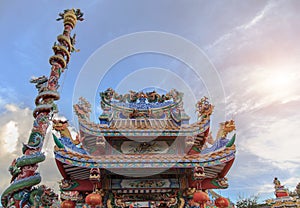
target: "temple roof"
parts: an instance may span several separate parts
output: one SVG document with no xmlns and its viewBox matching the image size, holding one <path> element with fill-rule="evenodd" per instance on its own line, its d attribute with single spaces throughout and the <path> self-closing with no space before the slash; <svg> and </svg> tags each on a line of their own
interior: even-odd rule
<svg viewBox="0 0 300 208">
<path fill-rule="evenodd" d="M 105 108 L 105 105 L 115 108 L 132 110 L 131 109 L 143 110 L 154 109 L 165 109 L 174 107 L 182 102 L 183 93 L 177 91 L 177 90 L 173 89 L 169 92 L 165 94 L 161 95 L 155 91 L 147 92 L 136 92 L 131 90 L 128 94 L 121 95 L 116 92 L 113 89 L 109 88 L 105 91 L 100 93 L 101 101 L 102 108 Z"/>
<path fill-rule="evenodd" d="M 158 168 L 152 167 L 154 168 L 148 167 L 145 170 L 145 167 L 134 168 L 128 167 L 120 169 L 112 167 L 112 168 L 107 169 L 113 171 L 117 170 L 116 172 L 120 174 L 125 173 L 123 174 L 128 175 L 132 174 L 134 176 L 138 175 L 141 176 L 145 175 L 150 175 L 153 173 L 162 173 L 167 170 L 166 169 L 166 167 Z M 72 164 L 60 163 L 62 166 L 66 174 L 72 178 L 72 179 L 76 179 L 85 180 L 89 179 L 89 169 L 76 166 Z M 223 163 L 218 165 L 207 167 L 205 169 L 207 178 L 214 178 L 218 177 L 218 174 L 223 170 L 227 163 Z M 174 173 L 174 171 L 172 172 L 172 169 L 167 169 L 169 172 Z M 121 170 L 124 169 L 123 171 Z"/>
<path fill-rule="evenodd" d="M 113 120 L 126 119 L 151 119 L 152 121 L 156 119 L 170 121 L 173 128 L 176 126 L 180 126 L 183 120 L 186 124 L 190 118 L 185 114 L 183 107 L 182 100 L 183 93 L 173 90 L 164 95 L 161 95 L 154 91 L 148 92 L 138 92 L 130 91 L 128 94 L 120 95 L 110 88 L 105 91 L 100 93 L 101 99 L 101 107 L 103 111 L 99 118 L 101 124 L 106 124 L 110 125 Z M 151 128 L 151 122 L 148 126 Z M 159 126 L 159 120 L 157 123 Z"/>
<path fill-rule="evenodd" d="M 226 139 L 227 133 L 235 129 L 234 121 L 228 121 L 221 125 L 222 131 L 218 134 L 222 136 L 216 139 L 211 145 L 204 147 L 204 143 L 209 136 L 210 118 L 213 108 L 206 97 L 202 98 L 195 106 L 198 113 L 198 119 L 195 123 L 189 124 L 189 118 L 184 111 L 182 99 L 182 94 L 173 89 L 165 95 L 159 95 L 155 92 L 146 93 L 142 92 L 137 93 L 132 91 L 128 94 L 120 95 L 110 89 L 100 94 L 102 113 L 99 118 L 100 123 L 96 123 L 90 120 L 91 104 L 83 98 L 80 98 L 78 103 L 73 106 L 78 117 L 80 133 L 78 137 L 79 143 L 75 143 L 73 139 L 60 132 L 61 138 L 56 138 L 55 157 L 58 165 L 63 176 L 84 180 L 88 179 L 90 168 L 99 168 L 107 170 L 115 170 L 135 173 L 144 169 L 145 175 L 152 171 L 164 170 L 190 171 L 199 166 L 204 168 L 207 182 L 206 187 L 218 187 L 209 182 L 210 180 L 224 177 L 233 163 L 235 156 L 235 134 L 231 140 Z"/>
<path fill-rule="evenodd" d="M 190 136 L 195 135 L 207 130 L 209 128 L 210 116 L 213 106 L 208 103 L 206 98 L 201 100 L 201 105 L 197 104 L 197 110 L 199 114 L 199 118 L 194 124 L 189 124 L 190 117 L 184 111 L 182 98 L 183 94 L 173 89 L 165 95 L 160 95 L 154 91 L 150 92 L 134 92 L 132 91 L 128 94 L 120 95 L 110 88 L 101 93 L 100 92 L 102 113 L 99 117 L 100 123 L 98 124 L 91 121 L 90 118 L 91 107 L 90 103 L 83 98 L 80 98 L 78 104 L 74 105 L 74 109 L 78 117 L 80 130 L 90 135 L 99 136 L 121 136 L 119 135 L 130 136 L 134 135 L 137 136 L 153 136 L 164 132 L 164 136 L 172 136 L 181 135 Z M 207 107 L 205 110 L 202 106 Z"/>
<path fill-rule="evenodd" d="M 79 119 L 79 126 L 81 131 L 90 135 L 99 136 L 140 136 L 154 136 L 158 135 L 173 136 L 192 136 L 200 133 L 205 131 L 209 128 L 210 120 L 206 120 L 189 125 L 184 125 L 178 126 L 173 120 L 161 119 L 118 119 L 111 121 L 110 125 L 104 124 L 97 124 L 90 121 L 86 119 Z"/>
<path fill-rule="evenodd" d="M 171 119 L 116 119 L 112 121 L 109 127 L 111 129 L 130 130 L 135 129 L 139 129 L 143 130 L 147 129 L 160 130 L 158 129 L 173 130 L 178 130 L 181 128 Z"/>
<path fill-rule="evenodd" d="M 217 165 L 228 162 L 234 158 L 235 151 L 235 147 L 234 145 L 230 147 L 225 147 L 213 152 L 206 154 L 183 155 L 173 154 L 111 154 L 107 155 L 95 156 L 86 155 L 71 151 L 67 151 L 64 149 L 55 148 L 55 155 L 56 159 L 66 164 L 89 168 L 97 167 L 104 168 L 117 168 L 130 167 L 135 168 L 146 167 L 182 167 L 207 166 L 212 166 Z"/>
</svg>

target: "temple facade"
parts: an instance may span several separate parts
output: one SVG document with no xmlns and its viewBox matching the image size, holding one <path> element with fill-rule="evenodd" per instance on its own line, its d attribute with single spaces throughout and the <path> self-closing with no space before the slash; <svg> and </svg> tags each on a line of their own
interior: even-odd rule
<svg viewBox="0 0 300 208">
<path fill-rule="evenodd" d="M 68 121 L 53 119 L 58 111 L 55 103 L 60 97 L 58 90 L 59 86 L 58 82 L 61 75 L 65 70 L 70 60 L 71 53 L 78 50 L 74 49 L 75 35 L 70 35 L 77 22 L 83 20 L 83 13 L 78 9 L 69 9 L 59 14 L 58 20 L 63 20 L 64 26 L 63 33 L 58 36 L 53 48 L 54 55 L 50 57 L 49 62 L 51 66 L 50 75 L 32 79 L 38 91 L 35 101 L 36 107 L 33 112 L 34 122 L 28 142 L 23 144 L 22 155 L 14 160 L 9 168 L 12 176 L 10 186 L 2 193 L 1 200 L 4 207 L 20 208 L 27 207 L 54 207 L 59 198 L 61 207 L 104 207 L 108 208 L 127 207 L 171 207 L 175 208 L 204 207 L 209 204 L 208 190 L 215 189 L 224 189 L 228 187 L 228 182 L 226 176 L 235 159 L 235 125 L 233 120 L 221 122 L 216 138 L 213 138 L 210 128 L 210 121 L 214 107 L 205 96 L 197 102 L 195 107 L 198 117 L 194 123 L 190 123 L 190 117 L 185 113 L 182 93 L 174 89 L 164 94 L 159 94 L 155 90 L 147 92 L 142 91 L 138 92 L 132 91 L 123 95 L 119 94 L 110 88 L 100 94 L 100 103 L 102 112 L 99 116 L 99 121 L 95 122 L 90 119 L 91 105 L 86 99 L 80 98 L 74 109 L 78 117 L 79 127 L 77 134 L 74 139 L 69 128 Z M 55 161 L 62 177 L 60 184 L 60 195 L 56 194 L 53 190 L 43 185 L 39 185 L 41 177 L 37 170 L 39 163 L 46 159 L 42 149 L 46 133 L 51 126 L 53 131 Z M 220 197 L 212 204 L 221 207 L 229 207 L 228 200 Z"/>
<path fill-rule="evenodd" d="M 182 98 L 183 94 L 174 89 L 163 95 L 154 91 L 148 92 L 131 92 L 122 96 L 110 88 L 100 94 L 102 113 L 99 117 L 99 122 L 90 121 L 91 104 L 82 97 L 77 104 L 73 106 L 78 117 L 79 131 L 77 138 L 70 138 L 67 127 L 67 122 L 54 120 L 54 129 L 60 133 L 60 138 L 56 138 L 55 157 L 58 167 L 64 179 L 61 181 L 62 198 L 84 203 L 87 194 L 94 192 L 101 195 L 102 205 L 106 207 L 127 207 L 137 203 L 141 206 L 166 207 L 192 207 L 194 202 L 193 197 L 196 190 L 223 189 L 228 187 L 226 176 L 235 158 L 235 135 L 227 140 L 227 134 L 235 130 L 235 126 L 232 120 L 220 124 L 220 128 L 216 139 L 212 138 L 210 130 L 210 117 L 214 108 L 204 96 L 195 106 L 198 113 L 198 119 L 195 123 L 189 124 L 189 117 L 184 111 Z"/>
</svg>

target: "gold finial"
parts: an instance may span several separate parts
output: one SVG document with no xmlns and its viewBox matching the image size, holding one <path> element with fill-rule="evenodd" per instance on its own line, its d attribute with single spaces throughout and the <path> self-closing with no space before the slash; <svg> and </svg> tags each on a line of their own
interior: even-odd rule
<svg viewBox="0 0 300 208">
<path fill-rule="evenodd" d="M 64 20 L 64 25 L 69 25 L 73 28 L 75 27 L 77 20 L 82 21 L 84 20 L 83 15 L 83 14 L 80 9 L 76 9 L 76 11 L 73 7 L 73 9 L 68 9 L 63 11 L 65 12 L 59 13 L 59 15 L 60 17 L 56 19 L 57 21 Z"/>
</svg>

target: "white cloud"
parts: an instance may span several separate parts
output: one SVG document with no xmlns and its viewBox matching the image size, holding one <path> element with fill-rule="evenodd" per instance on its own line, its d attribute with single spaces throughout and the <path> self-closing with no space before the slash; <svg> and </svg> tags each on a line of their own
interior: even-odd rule
<svg viewBox="0 0 300 208">
<path fill-rule="evenodd" d="M 19 132 L 18 130 L 17 123 L 14 121 L 10 121 L 2 127 L 0 131 L 0 137 L 4 139 L 3 145 L 4 149 L 7 153 L 13 153 L 16 149 L 17 144 L 19 136 Z"/>
<path fill-rule="evenodd" d="M 273 193 L 274 191 L 274 185 L 271 183 L 268 183 L 264 184 L 259 184 L 256 188 L 258 193 L 262 194 L 263 193 Z"/>
<path fill-rule="evenodd" d="M 291 177 L 287 179 L 282 182 L 282 186 L 283 185 L 289 189 L 290 191 L 294 191 L 296 187 L 296 186 L 299 182 L 299 177 Z"/>
<path fill-rule="evenodd" d="M 223 43 L 231 40 L 231 39 L 241 35 L 244 31 L 249 29 L 253 27 L 261 21 L 274 6 L 274 4 L 273 3 L 269 1 L 264 8 L 255 15 L 250 21 L 238 26 L 234 28 L 229 32 L 225 34 L 224 34 L 212 43 L 212 44 L 209 45 L 204 49 L 209 50 L 221 44 L 225 44 Z M 232 49 L 233 47 L 226 46 L 229 47 L 226 49 Z"/>
<path fill-rule="evenodd" d="M 296 114 L 290 109 L 288 104 L 265 104 L 264 106 L 260 105 L 257 110 L 250 107 L 248 111 L 246 106 L 244 112 L 236 115 L 236 120 L 238 132 L 238 139 L 237 141 L 239 149 L 244 152 L 248 152 L 262 159 L 267 161 L 278 168 L 285 169 L 290 172 L 295 170 L 300 167 L 298 163 L 300 159 L 299 148 L 300 142 L 297 130 L 300 125 L 300 115 L 296 113 Z M 276 112 L 277 108 L 282 111 Z"/>
<path fill-rule="evenodd" d="M 291 62 L 286 64 L 280 63 L 277 64 L 274 60 L 275 63 L 271 65 L 258 66 L 249 64 L 250 65 L 240 66 L 228 67 L 226 72 L 222 75 L 227 93 L 227 107 L 226 112 L 231 115 L 252 114 L 263 109 L 271 113 L 273 118 L 287 109 L 284 105 L 279 109 L 280 104 L 284 104 L 288 105 L 293 102 L 298 102 L 300 99 L 300 86 L 298 82 L 300 79 L 300 73 L 298 69 L 300 66 L 300 62 Z M 294 108 L 290 109 L 294 111 Z"/>
<path fill-rule="evenodd" d="M 230 72 L 225 75 L 225 88 L 233 89 L 227 98 L 228 102 L 227 109 L 228 114 L 234 115 L 238 128 L 238 132 L 241 136 L 242 140 L 238 140 L 239 148 L 263 159 L 271 162 L 279 168 L 287 168 L 291 171 L 299 166 L 293 163 L 300 160 L 300 155 L 298 149 L 300 143 L 296 129 L 300 126 L 300 114 L 297 110 L 297 104 L 299 104 L 299 97 L 300 87 L 297 82 L 300 80 L 300 73 L 294 70 L 299 64 L 293 62 L 294 66 L 282 71 L 269 67 L 269 70 L 265 67 L 263 71 L 258 67 L 242 67 L 230 68 Z M 243 72 L 248 75 L 246 79 L 234 79 L 231 75 L 234 70 L 239 78 Z M 278 65 L 278 68 L 284 68 Z"/>
<path fill-rule="evenodd" d="M 269 1 L 265 7 L 249 22 L 239 27 L 239 28 L 247 30 L 248 29 L 249 29 L 254 26 L 258 23 L 266 16 L 267 12 L 271 10 L 271 9 L 274 5 L 273 2 Z"/>
<path fill-rule="evenodd" d="M 18 108 L 16 105 L 12 104 L 8 104 L 6 105 L 5 106 L 6 110 L 11 112 L 15 112 L 19 109 Z"/>
<path fill-rule="evenodd" d="M 227 96 L 227 107 L 226 111 L 227 115 L 231 116 L 236 120 L 237 130 L 237 153 L 235 162 L 228 176 L 230 183 L 229 192 L 233 195 L 240 195 L 242 192 L 249 196 L 259 194 L 262 199 L 270 198 L 274 198 L 274 188 L 272 183 L 273 177 L 278 177 L 287 188 L 293 191 L 299 180 L 299 173 L 300 167 L 299 162 L 300 156 L 298 148 L 300 144 L 298 137 L 297 130 L 300 125 L 300 113 L 298 112 L 300 87 L 298 83 L 300 79 L 300 73 L 296 70 L 300 65 L 298 61 L 293 61 L 286 63 L 282 60 L 274 60 L 274 64 L 256 65 L 248 64 L 232 66 L 227 68 L 222 75 Z"/>
<path fill-rule="evenodd" d="M 5 111 L 1 113 L 0 128 L 0 133 L 1 137 L 0 138 L 1 150 L 0 155 L 7 153 L 18 153 L 20 149 L 21 145 L 21 141 L 23 141 L 27 139 L 29 135 L 32 126 L 33 120 L 32 115 L 32 111 L 27 108 L 21 108 L 14 104 L 8 104 L 4 106 Z"/>
</svg>

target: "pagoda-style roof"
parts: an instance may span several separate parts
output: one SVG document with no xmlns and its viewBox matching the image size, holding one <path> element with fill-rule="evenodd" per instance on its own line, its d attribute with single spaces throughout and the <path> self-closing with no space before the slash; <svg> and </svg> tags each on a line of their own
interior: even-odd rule
<svg viewBox="0 0 300 208">
<path fill-rule="evenodd" d="M 149 175 L 162 172 L 166 170 L 181 169 L 189 169 L 190 171 L 199 166 L 205 168 L 205 179 L 203 182 L 205 188 L 225 188 L 229 185 L 226 182 L 221 185 L 217 185 L 219 182 L 212 183 L 211 181 L 218 181 L 218 178 L 223 178 L 229 170 L 235 158 L 235 153 L 234 136 L 233 138 L 222 143 L 217 141 L 212 147 L 204 149 L 202 154 L 170 154 L 166 153 L 154 154 L 143 154 L 139 153 L 133 154 L 122 154 L 117 152 L 109 154 L 96 156 L 90 155 L 83 149 L 74 144 L 67 138 L 61 138 L 57 139 L 57 145 L 55 149 L 55 156 L 59 169 L 64 177 L 65 178 L 70 178 L 77 181 L 81 184 L 75 190 L 89 190 L 91 186 L 84 181 L 89 180 L 89 170 L 92 168 L 98 168 L 110 171 L 118 170 L 116 173 L 135 176 L 136 175 Z M 173 174 L 178 173 L 176 170 Z"/>
<path fill-rule="evenodd" d="M 160 95 L 154 91 L 150 92 L 134 92 L 132 91 L 128 94 L 120 95 L 110 88 L 100 94 L 101 98 L 101 107 L 103 111 L 99 117 L 100 123 L 91 122 L 89 115 L 91 106 L 84 98 L 80 98 L 79 104 L 74 105 L 74 110 L 78 117 L 79 125 L 81 131 L 90 135 L 99 136 L 118 136 L 122 135 L 127 136 L 154 136 L 162 134 L 166 136 L 176 136 L 180 135 L 189 136 L 195 135 L 205 131 L 209 128 L 209 124 L 210 120 L 209 116 L 202 119 L 192 124 L 189 124 L 190 117 L 185 113 L 182 100 L 183 94 L 175 90 L 172 90 L 168 93 L 164 95 Z"/>
<path fill-rule="evenodd" d="M 181 128 L 171 119 L 147 119 L 142 118 L 144 119 L 117 119 L 112 121 L 109 127 L 111 129 L 130 130 L 158 130 L 162 129 L 169 130 L 178 130 Z"/>
<path fill-rule="evenodd" d="M 171 154 L 117 154 L 93 156 L 76 151 L 78 149 L 72 149 L 65 146 L 61 148 L 56 147 L 55 152 L 55 158 L 61 173 L 64 177 L 77 181 L 80 184 L 74 190 L 82 191 L 91 189 L 91 184 L 87 183 L 89 179 L 91 168 L 98 168 L 114 172 L 124 175 L 136 177 L 136 175 L 143 176 L 147 176 L 162 173 L 167 170 L 169 174 L 176 174 L 180 173 L 175 169 L 182 170 L 186 169 L 191 171 L 195 168 L 200 166 L 204 168 L 205 177 L 202 182 L 203 188 L 227 188 L 227 181 L 223 181 L 233 162 L 235 157 L 235 145 L 229 146 L 229 145 L 205 154 L 194 154 L 190 155 L 186 154 L 177 155 Z"/>
<path fill-rule="evenodd" d="M 189 124 L 190 117 L 184 111 L 182 98 L 183 94 L 174 90 L 164 95 L 160 95 L 154 91 L 150 92 L 132 92 L 128 94 L 120 95 L 110 88 L 104 92 L 100 93 L 102 113 L 99 117 L 99 124 L 90 120 L 91 105 L 86 99 L 80 98 L 78 104 L 74 105 L 74 109 L 78 117 L 80 133 L 76 139 L 72 139 L 70 133 L 66 133 L 66 123 L 61 121 L 54 121 L 54 129 L 60 132 L 60 138 L 55 137 L 55 158 L 63 177 L 79 180 L 78 190 L 87 190 L 91 187 L 86 182 L 89 178 L 89 169 L 94 168 L 110 171 L 116 170 L 120 173 L 136 175 L 145 174 L 153 175 L 158 172 L 164 174 L 168 174 L 173 177 L 178 174 L 184 175 L 186 170 L 190 176 L 193 170 L 203 166 L 205 175 L 201 183 L 204 188 L 226 188 L 228 184 L 224 178 L 233 163 L 235 156 L 235 134 L 230 140 L 226 138 L 227 134 L 236 128 L 233 121 L 223 122 L 221 129 L 218 133 L 219 137 L 214 142 L 210 141 L 210 145 L 206 146 L 207 140 L 211 140 L 209 135 L 210 119 L 213 107 L 204 96 L 197 104 L 198 119 L 195 123 Z"/>
<path fill-rule="evenodd" d="M 187 136 L 192 136 L 197 134 L 203 132 L 209 128 L 209 124 L 210 120 L 206 120 L 205 122 L 200 122 L 190 125 L 184 125 L 178 126 L 173 120 L 161 119 L 117 119 L 112 121 L 109 126 L 101 124 L 96 124 L 88 120 L 83 119 L 79 119 L 79 126 L 81 131 L 88 134 L 96 136 L 122 136 L 120 135 L 129 136 L 154 136 L 162 134 L 166 136 L 178 136 L 182 135 Z"/>
<path fill-rule="evenodd" d="M 150 167 L 155 168 L 190 167 L 201 166 L 206 167 L 218 165 L 222 164 L 234 159 L 235 153 L 235 145 L 230 147 L 222 147 L 219 151 L 215 151 L 205 154 L 184 155 L 164 154 L 116 154 L 96 156 L 92 156 L 84 154 L 70 150 L 62 149 L 55 149 L 55 155 L 56 159 L 62 162 L 70 165 L 74 165 L 87 168 L 148 168 Z"/>
</svg>

